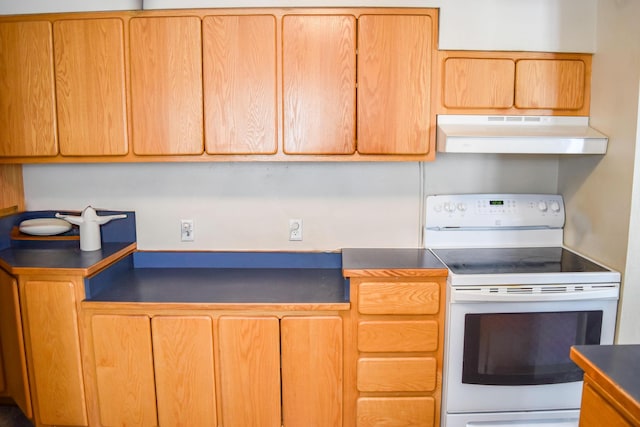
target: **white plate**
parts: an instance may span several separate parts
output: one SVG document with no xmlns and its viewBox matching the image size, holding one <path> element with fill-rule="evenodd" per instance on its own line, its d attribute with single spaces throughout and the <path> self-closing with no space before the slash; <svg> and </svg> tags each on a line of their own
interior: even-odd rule
<svg viewBox="0 0 640 427">
<path fill-rule="evenodd" d="M 23 233 L 31 235 L 48 236 L 60 234 L 69 231 L 72 227 L 70 223 L 64 220 L 55 218 L 42 218 L 38 219 L 33 219 L 22 221 L 19 226 L 19 230 Z"/>
</svg>

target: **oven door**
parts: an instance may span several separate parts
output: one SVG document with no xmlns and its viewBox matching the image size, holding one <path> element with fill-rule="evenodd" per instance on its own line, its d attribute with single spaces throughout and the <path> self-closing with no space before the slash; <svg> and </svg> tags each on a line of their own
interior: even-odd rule
<svg viewBox="0 0 640 427">
<path fill-rule="evenodd" d="M 609 344 L 613 342 L 619 289 L 617 284 L 605 285 L 565 286 L 538 286 L 468 287 L 449 290 L 448 330 L 445 357 L 444 406 L 446 413 L 493 412 L 575 409 L 580 408 L 582 372 L 569 358 L 570 346 L 585 344 Z"/>
</svg>

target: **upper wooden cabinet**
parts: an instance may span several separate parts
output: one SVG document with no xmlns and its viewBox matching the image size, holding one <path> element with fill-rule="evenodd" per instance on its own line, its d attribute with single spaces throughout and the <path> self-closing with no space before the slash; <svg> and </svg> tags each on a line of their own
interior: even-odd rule
<svg viewBox="0 0 640 427">
<path fill-rule="evenodd" d="M 211 154 L 272 154 L 277 152 L 276 45 L 276 20 L 274 15 L 232 15 L 228 16 L 206 16 L 203 20 L 203 68 L 205 137 L 206 153 Z"/>
<path fill-rule="evenodd" d="M 58 153 L 55 111 L 53 53 L 53 44 L 51 23 L 47 21 L 30 21 L 26 22 L 0 22 L 0 157 L 27 156 L 54 156 Z"/>
<path fill-rule="evenodd" d="M 283 91 L 283 125 L 284 153 L 289 154 L 351 154 L 355 152 L 356 144 L 355 114 L 356 110 L 356 20 L 354 15 L 286 15 L 282 19 Z"/>
<path fill-rule="evenodd" d="M 431 101 L 431 75 L 433 44 L 433 25 L 431 15 L 361 15 L 358 20 L 358 134 L 357 151 L 363 154 L 428 154 L 431 148 L 430 134 L 432 118 Z"/>
<path fill-rule="evenodd" d="M 54 21 L 54 39 L 55 69 L 60 153 L 65 156 L 105 156 L 126 154 L 128 137 L 125 88 L 125 60 L 123 23 L 121 19 L 111 18 L 109 19 L 89 19 Z"/>
<path fill-rule="evenodd" d="M 131 102 L 133 150 L 136 155 L 190 155 L 203 153 L 204 148 L 203 137 L 202 51 L 201 18 L 194 16 L 182 16 L 178 17 L 144 17 L 130 19 Z"/>
<path fill-rule="evenodd" d="M 444 52 L 440 53 L 441 61 L 441 87 L 439 113 L 457 114 L 572 115 L 585 116 L 589 114 L 591 63 L 591 55 L 585 54 L 524 53 L 512 52 Z"/>
</svg>

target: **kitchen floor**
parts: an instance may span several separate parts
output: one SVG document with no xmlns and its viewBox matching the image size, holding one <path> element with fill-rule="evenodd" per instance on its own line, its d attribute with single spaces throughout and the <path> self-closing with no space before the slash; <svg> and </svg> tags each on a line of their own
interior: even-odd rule
<svg viewBox="0 0 640 427">
<path fill-rule="evenodd" d="M 22 413 L 18 407 L 10 405 L 0 405 L 0 427 L 33 427 L 33 425 Z"/>
</svg>

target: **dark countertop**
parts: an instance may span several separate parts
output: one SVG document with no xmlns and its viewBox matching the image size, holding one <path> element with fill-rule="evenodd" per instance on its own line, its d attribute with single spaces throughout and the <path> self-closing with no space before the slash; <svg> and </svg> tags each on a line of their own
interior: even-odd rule
<svg viewBox="0 0 640 427">
<path fill-rule="evenodd" d="M 342 252 L 342 269 L 345 277 L 392 277 L 396 276 L 409 277 L 447 276 L 447 268 L 429 250 L 409 248 L 393 248 L 383 249 L 367 248 L 363 249 L 345 248 Z"/>
<path fill-rule="evenodd" d="M 27 247 L 11 247 L 0 250 L 0 266 L 13 275 L 41 273 L 43 269 L 48 269 L 47 274 L 76 274 L 89 275 L 119 258 L 135 250 L 137 244 L 124 242 L 112 243 L 103 243 L 101 249 L 96 251 L 80 251 L 78 240 L 66 243 L 34 245 Z"/>
<path fill-rule="evenodd" d="M 88 304 L 107 303 L 147 304 L 151 303 L 204 304 L 210 308 L 219 305 L 223 308 L 253 305 L 275 309 L 349 310 L 349 296 L 348 282 L 342 275 L 340 267 L 340 253 L 235 253 L 201 252 L 196 253 L 180 252 L 136 252 L 93 277 L 84 281 Z"/>
<path fill-rule="evenodd" d="M 640 345 L 585 345 L 581 346 L 574 346 L 571 351 L 571 359 L 588 375 L 606 390 L 617 400 L 638 417 L 640 413 Z"/>
</svg>

